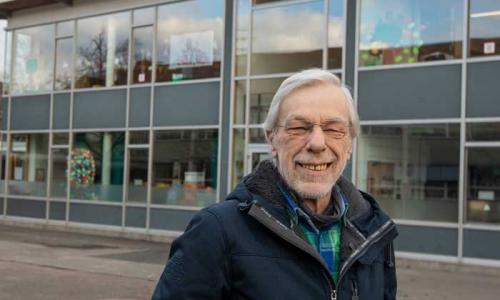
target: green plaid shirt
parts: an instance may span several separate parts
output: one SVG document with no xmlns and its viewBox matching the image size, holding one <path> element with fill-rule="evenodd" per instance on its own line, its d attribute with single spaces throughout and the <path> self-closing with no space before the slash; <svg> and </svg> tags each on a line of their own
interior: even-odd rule
<svg viewBox="0 0 500 300">
<path fill-rule="evenodd" d="M 340 258 L 341 232 L 341 222 L 335 222 L 319 229 L 314 224 L 311 219 L 297 204 L 293 199 L 289 192 L 282 188 L 280 189 L 286 200 L 290 217 L 295 231 L 317 251 L 323 258 L 336 285 L 337 283 L 339 274 Z M 345 197 L 341 191 L 337 189 L 339 195 L 342 200 L 340 204 L 341 217 L 342 219 L 347 209 L 347 202 Z"/>
</svg>

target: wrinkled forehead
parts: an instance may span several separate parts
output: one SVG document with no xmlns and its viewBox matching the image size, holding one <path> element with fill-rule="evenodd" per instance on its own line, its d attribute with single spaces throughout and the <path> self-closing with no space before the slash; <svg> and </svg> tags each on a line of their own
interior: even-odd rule
<svg viewBox="0 0 500 300">
<path fill-rule="evenodd" d="M 323 123 L 332 121 L 349 122 L 349 113 L 346 101 L 346 96 L 340 87 L 329 84 L 319 85 L 302 87 L 292 92 L 284 98 L 279 111 L 279 119 L 282 122 L 293 119 L 314 122 L 319 122 Z"/>
</svg>

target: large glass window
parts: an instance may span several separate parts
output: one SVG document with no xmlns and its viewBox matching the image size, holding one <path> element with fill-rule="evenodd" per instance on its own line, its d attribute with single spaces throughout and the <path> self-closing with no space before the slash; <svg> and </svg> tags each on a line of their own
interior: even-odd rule
<svg viewBox="0 0 500 300">
<path fill-rule="evenodd" d="M 361 0 L 361 25 L 359 62 L 360 66 L 382 65 L 453 59 L 462 57 L 463 1 L 449 0 L 439 0 L 430 2 L 414 0 Z"/>
<path fill-rule="evenodd" d="M 12 32 L 8 30 L 5 34 L 5 39 L 4 58 L 3 79 L 3 83 L 2 87 L 3 93 L 4 94 L 6 95 L 10 93 L 9 88 L 10 90 L 11 76 L 11 66 L 12 58 L 11 60 L 12 42 Z"/>
<path fill-rule="evenodd" d="M 218 136 L 218 131 L 214 129 L 204 130 L 182 130 L 160 131 L 156 132 L 154 138 L 152 204 L 161 204 L 203 207 L 216 202 L 217 178 Z"/>
<path fill-rule="evenodd" d="M 251 81 L 250 86 L 250 120 L 249 120 L 251 124 L 262 124 L 264 121 L 268 111 L 270 104 L 275 93 L 278 88 L 284 79 L 281 78 L 277 79 L 260 79 Z"/>
<path fill-rule="evenodd" d="M 458 213 L 459 143 L 459 125 L 451 124 L 436 125 L 369 126 L 364 126 L 358 144 L 357 182 L 360 188 L 373 195 L 387 212 L 394 218 L 420 220 L 456 222 Z"/>
<path fill-rule="evenodd" d="M 157 60 L 156 81 L 170 81 L 214 77 L 219 77 L 222 50 L 223 28 L 223 0 L 192 0 L 158 6 Z"/>
<path fill-rule="evenodd" d="M 96 200 L 116 202 L 122 202 L 124 159 L 124 133 L 120 132 L 92 132 L 90 133 L 75 133 L 73 148 L 71 153 L 70 170 L 71 198 L 83 200 Z"/>
<path fill-rule="evenodd" d="M 344 34 L 345 30 L 344 25 L 344 0 L 329 0 L 329 12 L 328 35 L 328 69 L 338 69 L 342 68 L 342 54 L 344 42 Z"/>
<path fill-rule="evenodd" d="M 481 56 L 496 55 L 500 54 L 500 31 L 497 29 L 500 28 L 500 2 L 495 0 L 472 0 L 470 3 L 470 15 L 469 34 L 470 42 L 469 46 L 470 52 L 470 56 Z"/>
<path fill-rule="evenodd" d="M 266 74 L 273 73 L 294 72 L 313 67 L 322 67 L 322 50 L 325 43 L 325 36 L 324 32 L 325 26 L 324 6 L 323 1 L 313 1 L 311 2 L 286 4 L 279 6 L 257 8 L 253 10 L 251 70 L 251 74 Z"/>
<path fill-rule="evenodd" d="M 64 39 L 58 39 L 56 45 L 56 58 L 55 75 L 55 79 L 54 86 L 55 90 L 65 90 L 71 88 L 72 73 L 73 65 L 72 61 L 73 38 L 66 38 Z"/>
<path fill-rule="evenodd" d="M 71 21 L 66 21 L 57 23 L 56 26 L 56 33 L 58 37 L 63 37 L 72 36 L 74 32 L 74 21 L 70 20 Z"/>
<path fill-rule="evenodd" d="M 127 83 L 128 46 L 129 42 L 130 18 L 130 12 L 124 12 L 115 14 L 82 19 L 77 22 L 77 59 L 75 72 L 76 88 L 99 87 L 119 85 L 123 85 Z"/>
<path fill-rule="evenodd" d="M 154 21 L 155 9 L 154 7 L 147 7 L 145 8 L 137 9 L 133 11 L 133 25 L 136 26 L 148 25 L 153 24 Z"/>
<path fill-rule="evenodd" d="M 242 76 L 246 75 L 247 71 L 247 58 L 249 42 L 250 9 L 250 5 L 249 0 L 237 0 L 237 4 L 236 11 L 237 9 L 236 21 L 235 44 L 235 72 L 236 76 Z"/>
<path fill-rule="evenodd" d="M 467 221 L 472 222 L 500 223 L 500 148 L 469 148 L 467 151 L 467 210 L 466 215 Z"/>
<path fill-rule="evenodd" d="M 246 88 L 247 86 L 246 81 L 242 80 L 235 82 L 234 99 L 234 103 L 233 107 L 234 111 L 233 118 L 233 123 L 238 124 L 244 124 L 245 122 L 246 110 Z"/>
<path fill-rule="evenodd" d="M 68 148 L 53 148 L 52 151 L 52 173 L 51 184 L 50 197 L 55 198 L 67 198 L 67 178 L 68 152 Z"/>
<path fill-rule="evenodd" d="M 468 123 L 467 126 L 467 134 L 466 136 L 468 141 L 500 141 L 500 123 Z"/>
<path fill-rule="evenodd" d="M 8 193 L 12 195 L 19 195 L 45 197 L 47 189 L 48 147 L 48 134 L 13 134 L 12 139 L 10 153 L 10 163 L 8 189 Z"/>
<path fill-rule="evenodd" d="M 147 201 L 148 175 L 148 157 L 149 149 L 129 149 L 129 179 L 127 191 L 128 194 L 127 199 L 130 202 L 135 202 L 144 203 Z"/>
<path fill-rule="evenodd" d="M 243 178 L 245 170 L 244 168 L 245 152 L 245 129 L 240 128 L 234 129 L 233 134 L 232 160 L 232 187 L 234 188 L 240 181 Z"/>
<path fill-rule="evenodd" d="M 149 26 L 147 27 L 141 27 L 133 29 L 133 40 L 132 47 L 133 47 L 132 54 L 132 83 L 144 83 L 151 82 L 152 66 L 153 35 L 153 27 Z"/>
<path fill-rule="evenodd" d="M 14 65 L 12 93 L 23 93 L 47 91 L 51 90 L 52 86 L 54 47 L 54 24 L 16 30 L 14 38 L 15 42 Z"/>
</svg>

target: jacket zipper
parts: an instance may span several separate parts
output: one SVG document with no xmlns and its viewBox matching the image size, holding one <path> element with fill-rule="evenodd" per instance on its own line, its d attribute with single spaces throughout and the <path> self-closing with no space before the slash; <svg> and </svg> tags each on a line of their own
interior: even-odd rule
<svg viewBox="0 0 500 300">
<path fill-rule="evenodd" d="M 323 275 L 326 277 L 329 288 L 330 300 L 337 300 L 337 286 L 339 286 L 342 278 L 346 271 L 348 266 L 352 265 L 356 258 L 365 253 L 369 246 L 379 240 L 391 229 L 395 226 L 393 222 L 389 220 L 378 230 L 374 233 L 347 259 L 340 272 L 339 276 L 338 285 L 336 286 L 331 277 L 329 271 L 322 258 L 312 247 L 299 237 L 289 228 L 274 217 L 263 207 L 254 201 L 251 202 L 244 205 L 240 205 L 240 210 L 248 210 L 248 214 L 283 239 L 311 256 L 320 263 L 322 267 Z"/>
</svg>

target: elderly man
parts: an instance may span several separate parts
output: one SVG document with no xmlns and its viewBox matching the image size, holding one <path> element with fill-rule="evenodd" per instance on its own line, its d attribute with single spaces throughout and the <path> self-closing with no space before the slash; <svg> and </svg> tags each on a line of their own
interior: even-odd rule
<svg viewBox="0 0 500 300">
<path fill-rule="evenodd" d="M 184 233 L 173 243 L 169 260 L 153 294 L 153 299 L 253 299 L 264 300 L 287 299 L 313 300 L 322 299 L 396 299 L 396 276 L 392 242 L 397 233 L 394 223 L 380 208 L 372 197 L 358 190 L 341 175 L 352 153 L 352 143 L 359 130 L 359 122 L 349 91 L 342 86 L 338 78 L 327 71 L 313 69 L 301 72 L 286 79 L 274 96 L 265 124 L 266 136 L 272 151 L 272 160 L 262 162 L 250 175 L 246 176 L 225 201 L 202 210 L 194 217 Z"/>
</svg>

